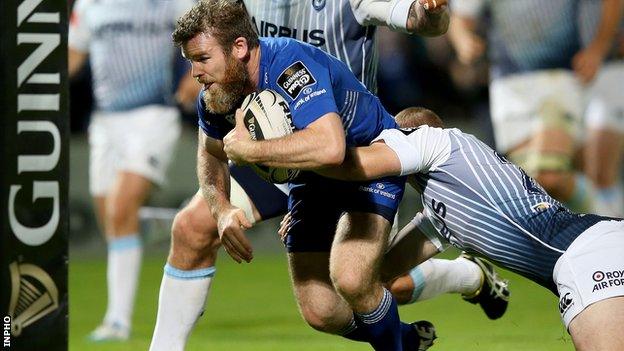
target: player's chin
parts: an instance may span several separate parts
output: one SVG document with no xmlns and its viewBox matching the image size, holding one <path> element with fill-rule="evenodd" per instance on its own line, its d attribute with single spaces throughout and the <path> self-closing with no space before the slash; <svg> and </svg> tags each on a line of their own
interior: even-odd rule
<svg viewBox="0 0 624 351">
<path fill-rule="evenodd" d="M 216 114 L 225 114 L 230 113 L 237 107 L 237 103 L 242 98 L 237 94 L 226 93 L 226 92 L 220 89 L 213 84 L 206 92 L 204 96 L 205 102 L 209 112 Z"/>
</svg>

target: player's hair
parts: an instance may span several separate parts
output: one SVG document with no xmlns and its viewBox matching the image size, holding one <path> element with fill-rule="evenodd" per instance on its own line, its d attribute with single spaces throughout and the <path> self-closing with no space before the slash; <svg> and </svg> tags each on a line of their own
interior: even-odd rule
<svg viewBox="0 0 624 351">
<path fill-rule="evenodd" d="M 200 33 L 205 33 L 213 36 L 222 48 L 224 52 L 229 52 L 230 46 L 234 43 L 237 38 L 242 37 L 246 39 L 249 48 L 256 48 L 259 44 L 258 36 L 242 1 L 228 0 L 199 0 L 190 10 L 177 20 L 176 26 L 172 36 L 174 44 L 178 47 L 180 47 Z"/>
<path fill-rule="evenodd" d="M 414 128 L 418 127 L 422 125 L 426 125 L 439 128 L 444 128 L 443 122 L 439 116 L 431 110 L 421 107 L 409 107 L 399 112 L 395 117 L 397 124 L 402 128 Z"/>
</svg>

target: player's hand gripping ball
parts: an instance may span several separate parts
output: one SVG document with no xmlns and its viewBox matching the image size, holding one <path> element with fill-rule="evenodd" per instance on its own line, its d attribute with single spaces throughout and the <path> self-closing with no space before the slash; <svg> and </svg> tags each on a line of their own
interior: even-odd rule
<svg viewBox="0 0 624 351">
<path fill-rule="evenodd" d="M 243 116 L 244 124 L 251 136 L 252 140 L 262 140 L 282 137 L 293 133 L 294 129 L 292 121 L 292 116 L 288 104 L 279 94 L 272 90 L 267 89 L 260 92 L 255 92 L 247 96 L 243 102 L 241 108 L 243 112 Z M 299 170 L 269 167 L 255 164 L 251 164 L 252 169 L 260 176 L 264 179 L 272 183 L 285 183 L 294 179 L 299 174 Z"/>
</svg>

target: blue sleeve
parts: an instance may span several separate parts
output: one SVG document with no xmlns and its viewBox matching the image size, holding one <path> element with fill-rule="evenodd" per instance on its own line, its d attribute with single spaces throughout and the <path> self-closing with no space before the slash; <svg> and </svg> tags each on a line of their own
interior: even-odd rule
<svg viewBox="0 0 624 351">
<path fill-rule="evenodd" d="M 210 137 L 221 140 L 225 135 L 214 119 L 215 119 L 215 115 L 211 114 L 206 110 L 204 101 L 203 100 L 203 91 L 201 91 L 197 99 L 197 104 L 198 124 L 205 134 Z"/>
<path fill-rule="evenodd" d="M 280 55 L 289 58 L 282 60 L 278 59 L 271 65 L 269 77 L 269 85 L 284 97 L 289 104 L 293 118 L 293 123 L 297 129 L 302 129 L 324 115 L 331 112 L 339 113 L 333 93 L 330 70 L 313 57 L 300 50 L 295 50 L 294 54 Z"/>
</svg>

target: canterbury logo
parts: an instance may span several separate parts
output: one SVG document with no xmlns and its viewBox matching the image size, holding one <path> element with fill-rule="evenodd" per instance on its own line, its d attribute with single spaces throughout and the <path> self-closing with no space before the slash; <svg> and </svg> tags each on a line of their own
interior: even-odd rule
<svg viewBox="0 0 624 351">
<path fill-rule="evenodd" d="M 15 336 L 19 336 L 23 329 L 49 314 L 58 308 L 58 290 L 55 283 L 47 273 L 36 265 L 13 262 L 9 266 L 12 288 L 9 309 L 9 314 L 12 320 L 11 327 L 11 334 Z"/>
</svg>

